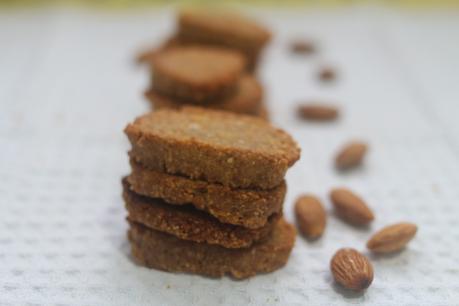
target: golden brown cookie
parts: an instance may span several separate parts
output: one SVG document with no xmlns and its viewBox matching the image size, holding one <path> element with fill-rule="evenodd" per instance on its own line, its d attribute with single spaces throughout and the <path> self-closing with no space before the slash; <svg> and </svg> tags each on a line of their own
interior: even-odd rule
<svg viewBox="0 0 459 306">
<path fill-rule="evenodd" d="M 158 54 L 153 57 L 153 64 L 152 68 L 153 72 L 152 85 L 154 90 L 159 93 L 167 96 L 189 101 L 196 104 L 205 104 L 211 101 L 225 97 L 234 92 L 237 86 L 238 81 L 242 74 L 245 65 L 245 61 L 241 54 L 233 51 L 215 48 L 194 46 L 196 47 L 188 47 L 172 48 Z"/>
<path fill-rule="evenodd" d="M 185 9 L 179 12 L 178 21 L 178 29 L 177 38 L 182 44 L 193 43 L 206 44 L 220 46 L 237 50 L 245 55 L 249 64 L 248 66 L 249 70 L 254 70 L 259 54 L 264 46 L 269 42 L 271 35 L 269 31 L 259 24 L 252 20 L 240 14 L 233 12 L 220 10 L 198 9 Z"/>
<path fill-rule="evenodd" d="M 260 113 L 260 109 L 263 105 L 263 93 L 261 84 L 252 76 L 244 75 L 239 81 L 235 92 L 230 96 L 206 105 L 208 108 L 225 110 L 245 114 L 258 116 Z M 167 108 L 179 108 L 185 104 L 189 104 L 189 101 L 176 99 L 157 93 L 154 89 L 150 89 L 144 94 L 154 109 Z"/>
<path fill-rule="evenodd" d="M 238 279 L 250 277 L 257 274 L 271 272 L 284 266 L 287 261 L 294 244 L 296 232 L 293 226 L 287 223 L 284 219 L 280 219 L 268 239 L 258 243 L 249 248 L 239 249 L 230 249 L 215 245 L 200 243 L 178 239 L 174 236 L 150 229 L 135 222 L 131 222 L 128 236 L 131 243 L 132 256 L 138 263 L 147 267 L 173 272 L 191 273 L 214 277 L 221 277 L 226 274 Z"/>
<path fill-rule="evenodd" d="M 148 168 L 161 172 L 186 176 L 192 179 L 203 180 L 213 183 L 218 183 L 235 188 L 250 188 L 271 189 L 281 184 L 288 168 L 294 164 L 300 157 L 300 150 L 294 140 L 285 132 L 272 126 L 264 120 L 254 117 L 226 112 L 186 106 L 179 110 L 163 109 L 141 116 L 126 127 L 125 131 L 132 145 L 131 158 Z"/>
<path fill-rule="evenodd" d="M 123 196 L 128 213 L 128 220 L 140 223 L 152 229 L 167 233 L 175 236 L 181 239 L 218 245 L 228 248 L 243 248 L 248 247 L 255 242 L 266 238 L 271 232 L 280 215 L 276 214 L 272 215 L 264 226 L 257 229 L 248 229 L 244 227 L 220 222 L 217 219 L 206 213 L 196 209 L 190 205 L 170 205 L 163 200 L 158 198 L 151 198 L 139 195 L 130 190 L 128 182 L 123 179 Z"/>
<path fill-rule="evenodd" d="M 175 205 L 182 205 L 191 204 L 198 209 L 207 212 L 222 222 L 242 226 L 253 229 L 265 226 L 269 218 L 272 214 L 281 212 L 286 191 L 286 185 L 283 181 L 279 186 L 269 190 L 233 189 L 222 185 L 199 180 L 194 180 L 181 176 L 177 176 L 145 168 L 131 159 L 131 165 L 132 171 L 127 179 L 130 185 L 131 190 L 138 194 L 149 197 L 164 199 L 167 203 Z"/>
<path fill-rule="evenodd" d="M 158 55 L 158 54 L 174 47 L 178 47 L 184 45 L 182 44 L 181 44 L 177 37 L 173 36 L 168 38 L 159 45 L 145 50 L 140 52 L 136 57 L 136 62 L 140 64 L 146 63 L 147 64 L 152 64 L 156 55 Z"/>
</svg>

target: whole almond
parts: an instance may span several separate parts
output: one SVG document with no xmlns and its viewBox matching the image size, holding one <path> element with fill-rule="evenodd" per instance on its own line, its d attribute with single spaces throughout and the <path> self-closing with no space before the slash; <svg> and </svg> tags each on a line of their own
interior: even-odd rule
<svg viewBox="0 0 459 306">
<path fill-rule="evenodd" d="M 385 227 L 373 235 L 367 243 L 367 248 L 374 252 L 379 253 L 388 253 L 398 251 L 402 249 L 415 235 L 417 231 L 417 227 L 415 224 L 402 222 L 404 223 L 399 223 L 389 226 Z"/>
<path fill-rule="evenodd" d="M 324 67 L 320 69 L 319 74 L 318 76 L 320 80 L 324 82 L 328 82 L 332 81 L 336 79 L 336 74 L 335 70 L 331 67 Z"/>
<path fill-rule="evenodd" d="M 344 170 L 349 169 L 357 166 L 361 164 L 367 151 L 368 146 L 364 143 L 355 141 L 349 143 L 342 148 L 337 155 L 335 159 L 335 165 L 337 169 Z"/>
<path fill-rule="evenodd" d="M 330 267 L 335 280 L 347 289 L 358 290 L 363 290 L 369 287 L 373 280 L 373 268 L 368 258 L 363 255 L 354 249 L 348 248 L 344 248 L 337 251 L 331 260 Z"/>
<path fill-rule="evenodd" d="M 326 214 L 324 209 L 322 205 L 319 200 L 315 197 L 311 195 L 303 195 L 296 200 L 295 207 L 295 214 L 298 225 L 301 233 L 305 236 L 310 239 L 315 239 L 321 236 L 325 230 L 326 222 Z"/>
<path fill-rule="evenodd" d="M 337 215 L 346 221 L 352 224 L 361 226 L 369 224 L 374 218 L 374 214 L 363 200 L 355 194 L 349 190 L 344 188 L 337 188 L 332 190 L 330 194 L 330 198 L 334 206 Z"/>
<path fill-rule="evenodd" d="M 314 43 L 312 41 L 303 39 L 297 39 L 292 41 L 290 45 L 290 49 L 292 53 L 301 54 L 311 54 L 315 52 L 316 51 L 316 47 Z"/>
<path fill-rule="evenodd" d="M 299 106 L 298 111 L 299 116 L 303 119 L 309 120 L 322 121 L 330 121 L 336 119 L 338 116 L 338 110 L 336 107 L 329 105 L 324 105 L 316 103 L 308 103 Z"/>
</svg>

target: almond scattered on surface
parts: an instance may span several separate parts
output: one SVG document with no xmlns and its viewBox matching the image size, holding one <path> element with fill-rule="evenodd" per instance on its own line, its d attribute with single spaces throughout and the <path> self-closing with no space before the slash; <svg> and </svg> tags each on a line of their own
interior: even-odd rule
<svg viewBox="0 0 459 306">
<path fill-rule="evenodd" d="M 415 224 L 402 222 L 404 223 L 399 223 L 389 226 L 385 227 L 373 235 L 367 243 L 367 248 L 372 251 L 376 253 L 386 253 L 395 252 L 401 250 L 415 235 L 417 231 L 417 227 Z"/>
<path fill-rule="evenodd" d="M 301 54 L 312 54 L 316 52 L 316 48 L 314 43 L 311 41 L 303 39 L 297 39 L 293 41 L 292 40 L 290 47 L 290 49 L 292 53 Z"/>
<path fill-rule="evenodd" d="M 335 280 L 347 289 L 358 290 L 363 290 L 369 287 L 373 280 L 373 268 L 368 258 L 363 255 L 354 249 L 348 248 L 344 248 L 337 251 L 331 260 L 330 267 Z"/>
<path fill-rule="evenodd" d="M 334 188 L 330 194 L 330 198 L 334 206 L 337 215 L 346 221 L 352 224 L 361 226 L 369 224 L 374 218 L 374 214 L 364 201 L 359 197 L 355 194 L 349 190 L 344 188 Z"/>
<path fill-rule="evenodd" d="M 330 105 L 324 105 L 317 103 L 306 103 L 299 106 L 298 111 L 299 116 L 303 119 L 309 120 L 322 121 L 328 121 L 335 120 L 338 116 L 339 113 L 338 108 Z"/>
<path fill-rule="evenodd" d="M 336 79 L 336 73 L 334 69 L 330 67 L 323 67 L 319 72 L 319 79 L 324 82 L 327 82 L 332 81 Z"/>
<path fill-rule="evenodd" d="M 335 165 L 337 169 L 342 170 L 346 170 L 357 166 L 361 164 L 367 151 L 368 147 L 365 143 L 361 142 L 353 141 L 344 146 L 337 155 L 335 159 Z"/>
<path fill-rule="evenodd" d="M 326 222 L 326 213 L 321 203 L 315 196 L 309 195 L 303 195 L 296 200 L 295 207 L 295 214 L 298 226 L 301 233 L 305 236 L 310 239 L 315 239 L 321 236 L 325 230 Z"/>
</svg>

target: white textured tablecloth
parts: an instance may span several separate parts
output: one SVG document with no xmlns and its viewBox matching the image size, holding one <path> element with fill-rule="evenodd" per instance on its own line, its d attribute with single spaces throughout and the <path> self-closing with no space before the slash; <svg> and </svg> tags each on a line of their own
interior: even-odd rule
<svg viewBox="0 0 459 306">
<path fill-rule="evenodd" d="M 125 237 L 126 225 L 119 178 L 128 172 L 127 141 L 122 131 L 127 122 L 148 109 L 142 95 L 148 80 L 146 71 L 132 64 L 132 58 L 138 49 L 164 37 L 173 26 L 171 11 L 100 12 L 63 9 L 0 12 L 0 212 L 0 305 L 341 305 L 350 304 L 383 305 L 459 305 L 459 225 L 459 12 L 412 12 L 365 7 L 325 11 L 260 12 L 256 14 L 275 31 L 276 37 L 265 57 L 260 74 L 266 86 L 269 106 L 274 123 L 292 133 L 302 147 L 302 158 L 288 173 L 288 194 L 285 204 L 285 216 L 293 222 L 292 203 L 301 192 L 314 192 L 331 208 L 326 195 L 332 186 L 347 186 L 363 196 L 375 211 L 376 219 L 370 231 L 357 230 L 330 216 L 325 236 L 312 244 L 299 237 L 287 266 L 282 270 L 243 281 L 217 280 L 195 276 L 165 273 L 136 266 L 128 256 L 129 248 Z M 348 246 L 363 250 L 365 242 L 373 231 L 385 225 L 404 220 L 419 224 L 419 234 L 405 251 L 395 256 L 372 258 L 376 279 L 364 295 L 346 293 L 334 285 L 328 267 L 330 258 L 338 248 Z M 369 141 L 371 150 L 364 168 L 346 175 L 336 174 L 331 165 L 336 148 L 352 137 Z M 306 97 L 338 102 L 343 111 L 342 119 L 332 124 L 314 124 L 297 121 L 294 111 L 295 104 Z M 320 41 L 320 53 L 309 58 L 291 57 L 286 46 L 291 38 L 304 34 Z M 339 81 L 332 85 L 316 83 L 315 73 L 322 63 L 329 63 L 339 68 Z"/>
</svg>

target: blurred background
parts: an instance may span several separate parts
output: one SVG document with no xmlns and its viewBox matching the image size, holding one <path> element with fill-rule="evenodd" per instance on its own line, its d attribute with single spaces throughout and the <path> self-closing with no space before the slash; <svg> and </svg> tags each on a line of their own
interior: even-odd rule
<svg viewBox="0 0 459 306">
<path fill-rule="evenodd" d="M 313 305 L 375 304 L 384 300 L 384 305 L 455 305 L 459 299 L 459 282 L 457 266 L 459 175 L 459 13 L 457 1 L 188 1 L 109 0 L 91 1 L 0 0 L 0 232 L 0 305 L 163 305 L 302 304 L 306 301 Z M 220 5 L 241 11 L 272 31 L 273 38 L 260 59 L 257 75 L 265 88 L 265 100 L 273 123 L 290 132 L 302 148 L 302 158 L 288 173 L 288 192 L 285 204 L 285 218 L 293 222 L 292 203 L 300 193 L 312 192 L 324 199 L 332 186 L 346 186 L 360 194 L 376 211 L 375 229 L 402 219 L 419 224 L 420 231 L 408 250 L 399 256 L 374 262 L 377 275 L 371 289 L 364 295 L 347 295 L 336 289 L 328 272 L 328 260 L 339 246 L 362 248 L 368 232 L 354 230 L 331 217 L 326 236 L 315 244 L 298 239 L 288 265 L 274 274 L 239 282 L 224 279 L 219 281 L 187 275 L 166 274 L 137 267 L 129 260 L 120 179 L 129 171 L 127 153 L 129 145 L 122 131 L 128 122 L 151 109 L 143 95 L 149 84 L 149 67 L 135 63 L 140 52 L 162 43 L 176 29 L 176 10 L 183 5 L 205 5 Z M 371 150 L 364 167 L 350 174 L 339 175 L 334 171 L 332 161 L 337 148 L 350 139 L 362 139 L 369 143 Z M 297 105 L 306 100 L 326 101 L 338 106 L 341 112 L 340 120 L 329 124 L 300 121 L 296 113 Z M 318 52 L 308 56 L 293 55 L 290 48 L 292 40 L 299 38 L 314 42 Z M 317 77 L 322 67 L 333 67 L 337 79 L 330 83 L 320 82 Z"/>
</svg>

